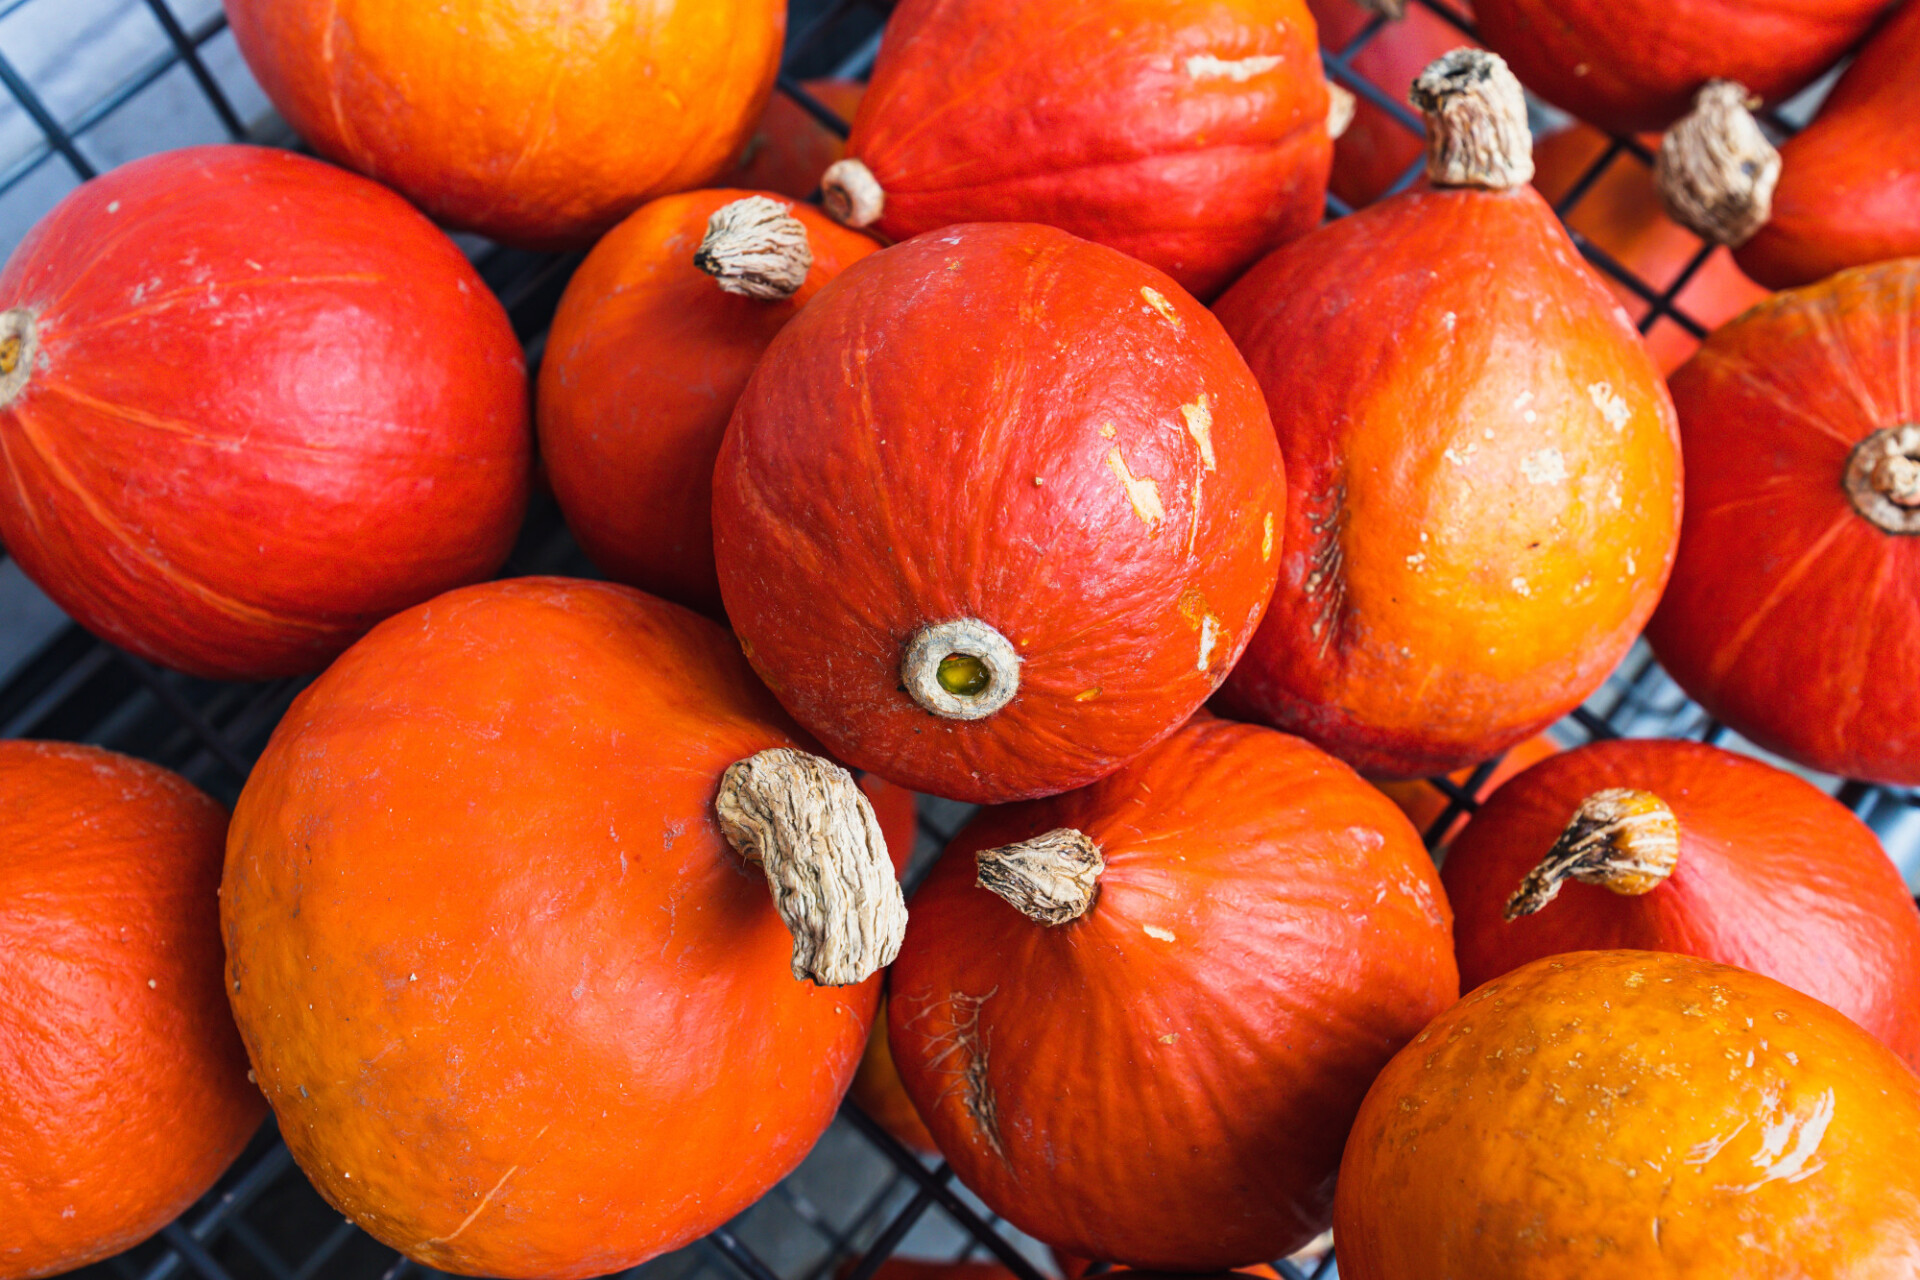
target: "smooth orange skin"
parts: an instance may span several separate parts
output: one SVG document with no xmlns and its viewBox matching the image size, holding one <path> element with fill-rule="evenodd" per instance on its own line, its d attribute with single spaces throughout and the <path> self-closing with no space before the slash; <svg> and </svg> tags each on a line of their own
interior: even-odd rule
<svg viewBox="0 0 1920 1280">
<path fill-rule="evenodd" d="M 297 1162 L 331 1203 L 380 1240 L 439 1270 L 511 1277 L 586 1277 L 620 1270 L 705 1233 L 748 1206 L 798 1163 L 831 1120 L 860 1056 L 879 994 L 879 977 L 848 989 L 819 989 L 790 976 L 791 941 L 764 882 L 721 838 L 711 804 L 726 766 L 770 746 L 807 748 L 714 623 L 621 586 L 546 578 L 492 583 L 448 594 L 377 627 L 295 701 L 242 792 L 229 841 L 222 901 L 231 1000 L 257 1074 Z"/>
<path fill-rule="evenodd" d="M 1239 354 L 1206 310 L 1154 269 L 1050 227 L 978 223 L 929 234 L 863 259 L 830 284 L 771 343 L 730 423 L 714 476 L 714 542 L 724 601 L 750 661 L 791 713 L 842 760 L 923 792 L 980 803 L 1053 794 L 1100 778 L 1178 727 L 1216 688 L 1252 633 L 1271 593 L 1284 512 L 1284 471 L 1261 397 Z M 920 708 L 901 688 L 900 661 L 922 627 L 968 616 L 997 628 L 1022 656 L 1016 699 L 983 720 L 946 720 Z M 1188 421 L 1205 396 L 1212 465 Z M 1122 480 L 1122 466 L 1138 486 L 1151 480 L 1157 510 Z"/>
<path fill-rule="evenodd" d="M 1373 777 L 1432 777 L 1485 759 L 1540 730 L 1579 703 L 1621 659 L 1654 606 L 1671 563 L 1680 515 L 1681 465 L 1671 402 L 1642 342 L 1617 304 L 1585 269 L 1551 210 L 1530 187 L 1505 193 L 1417 188 L 1338 221 L 1261 262 L 1215 308 L 1261 382 L 1285 456 L 1290 490 L 1280 582 L 1265 621 L 1216 703 L 1228 713 L 1303 735 Z"/>
<path fill-rule="evenodd" d="M 223 0 L 243 57 L 276 108 L 317 152 L 396 189 L 440 222 L 527 248 L 581 248 L 650 198 L 707 184 L 738 157 L 772 90 L 785 27 L 785 0 L 452 0 L 431 4 L 371 0 Z"/>
<path fill-rule="evenodd" d="M 553 321 L 538 383 L 537 419 L 541 454 L 569 527 L 595 564 L 611 578 L 717 617 L 722 609 L 712 550 L 712 473 L 728 420 L 752 370 L 776 333 L 841 269 L 880 247 L 872 239 L 837 225 L 811 205 L 788 203 L 807 231 L 815 256 L 807 280 L 791 299 L 772 303 L 727 293 L 692 262 L 713 212 L 736 200 L 767 193 L 728 189 L 687 192 L 653 201 L 622 222 L 594 248 L 570 281 Z"/>
<path fill-rule="evenodd" d="M 1335 143 L 1329 191 L 1355 209 L 1373 203 L 1426 153 L 1422 137 L 1358 94 L 1353 121 Z M 1405 105 L 1406 95 L 1418 74 L 1443 53 L 1469 44 L 1460 29 L 1432 10 L 1416 2 L 1401 18 L 1390 22 L 1363 46 L 1349 64 L 1355 73 Z M 1375 14 L 1354 0 L 1308 0 L 1324 51 L 1339 53 L 1374 20 Z M 1447 6 L 1469 23 L 1473 14 L 1466 0 L 1452 0 Z"/>
<path fill-rule="evenodd" d="M 1432 826 L 1450 806 L 1450 798 L 1438 788 L 1423 780 L 1378 781 L 1374 784 L 1400 808 L 1424 839 Z M 1540 733 L 1524 740 L 1506 752 L 1473 796 L 1482 801 L 1506 781 L 1535 763 L 1561 751 L 1560 747 L 1548 734 Z M 1433 847 L 1444 850 L 1466 824 L 1470 814 L 1459 813 Z M 1449 774 L 1449 780 L 1465 789 L 1477 765 Z"/>
<path fill-rule="evenodd" d="M 714 180 L 713 186 L 772 192 L 803 201 L 819 189 L 822 172 L 845 154 L 845 142 L 783 92 L 774 92 L 734 166 Z M 853 118 L 866 86 L 860 81 L 837 79 L 801 81 L 801 88 L 848 123 Z"/>
<path fill-rule="evenodd" d="M 1900 785 L 1920 783 L 1920 538 L 1887 533 L 1856 513 L 1841 485 L 1852 446 L 1877 429 L 1920 420 L 1920 324 L 1914 323 L 1920 259 L 1849 270 L 1815 286 L 1781 294 L 1717 331 L 1671 381 L 1688 459 L 1687 513 L 1675 575 L 1647 635 L 1663 665 L 1694 699 L 1743 736 L 1790 759 L 1829 773 Z"/>
<path fill-rule="evenodd" d="M 226 813 L 179 776 L 152 765 L 86 746 L 13 740 L 0 743 L 0 1276 L 17 1280 L 66 1272 L 132 1247 L 184 1212 L 238 1156 L 266 1113 L 263 1099 L 246 1078 L 246 1059 L 223 993 L 216 896 Z"/>
<path fill-rule="evenodd" d="M 1692 1280 L 1899 1280 L 1920 1267 L 1920 1077 L 1841 1014 L 1770 979 L 1687 956 L 1639 951 L 1599 951 L 1542 959 L 1481 987 L 1433 1022 L 1386 1067 L 1367 1095 L 1341 1165 L 1334 1226 L 1342 1280 Z"/>
<path fill-rule="evenodd" d="M 1326 132 L 1328 95 L 1317 55 L 1314 22 L 1303 0 L 904 0 L 893 11 L 871 82 L 853 122 L 846 153 L 865 162 L 887 195 L 875 230 L 895 241 L 955 223 L 1002 221 L 1045 223 L 1120 250 L 1164 271 L 1200 298 L 1213 296 L 1258 256 L 1311 230 L 1321 219 L 1333 145 Z M 1232 61 L 1273 58 L 1279 62 L 1241 77 L 1187 71 L 1195 57 Z"/>
<path fill-rule="evenodd" d="M 988 810 L 961 832 L 914 900 L 905 944 L 890 973 L 889 1039 L 908 1093 L 961 1180 L 1011 1223 L 1062 1252 L 1153 1268 L 1208 1271 L 1287 1255 L 1326 1228 L 1340 1149 L 1368 1082 L 1400 1046 L 1458 995 L 1448 910 L 1432 865 L 1403 814 L 1341 763 L 1295 738 L 1201 716 L 1111 778 L 1059 798 Z M 975 884 L 975 853 L 1061 827 L 1084 831 L 1107 859 L 1092 908 L 1079 919 L 1049 929 Z"/>
</svg>

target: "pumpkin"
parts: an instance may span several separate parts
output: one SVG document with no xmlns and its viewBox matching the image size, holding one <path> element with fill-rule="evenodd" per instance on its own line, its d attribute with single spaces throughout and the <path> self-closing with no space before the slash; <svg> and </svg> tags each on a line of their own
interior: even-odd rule
<svg viewBox="0 0 1920 1280">
<path fill-rule="evenodd" d="M 1342 1280 L 1395 1280 L 1415 1276 L 1472 1276 L 1479 1280 L 1637 1280 L 1650 1276 L 1793 1276 L 1813 1280 L 1910 1275 L 1920 1263 L 1920 1080 L 1892 1053 L 1836 1011 L 1771 979 L 1688 956 L 1640 951 L 1589 951 L 1538 960 L 1479 988 L 1423 1030 L 1379 1075 L 1360 1110 L 1339 1174 L 1334 1225 Z"/>
<path fill-rule="evenodd" d="M 1399 781 L 1382 781 L 1374 784 L 1395 803 L 1434 850 L 1445 849 L 1468 821 L 1471 811 L 1457 812 L 1442 832 L 1434 833 L 1434 825 L 1454 806 L 1450 796 L 1426 779 Z M 1502 756 L 1476 789 L 1470 786 L 1479 765 L 1456 771 L 1447 777 L 1451 783 L 1471 795 L 1475 801 L 1482 801 L 1505 782 L 1538 761 L 1559 752 L 1560 748 L 1548 734 L 1540 733 L 1522 741 Z"/>
<path fill-rule="evenodd" d="M 915 898 L 907 939 L 890 975 L 889 1039 L 907 1091 L 961 1181 L 1012 1224 L 1063 1252 L 1148 1268 L 1212 1270 L 1285 1256 L 1327 1226 L 1333 1175 L 1348 1128 L 1371 1076 L 1458 992 L 1445 898 L 1417 835 L 1394 806 L 1345 766 L 1294 737 L 1202 716 L 1106 780 L 1063 796 L 986 811 L 960 833 Z"/>
<path fill-rule="evenodd" d="M 1363 96 L 1358 99 L 1351 125 L 1336 139 L 1329 185 L 1330 193 L 1355 209 L 1376 201 L 1423 157 L 1426 144 L 1416 131 Z M 1435 9 L 1415 5 L 1374 34 L 1347 62 L 1354 76 L 1397 98 L 1434 59 L 1462 44 L 1461 30 Z M 1374 21 L 1375 15 L 1363 0 L 1307 0 L 1318 27 L 1321 46 L 1327 53 L 1338 55 Z M 1462 20 L 1471 21 L 1471 9 L 1461 0 L 1456 9 Z"/>
<path fill-rule="evenodd" d="M 595 247 L 567 286 L 550 332 L 539 379 L 537 416 L 541 453 L 568 525 L 593 562 L 611 578 L 714 615 L 721 609 L 712 551 L 712 473 L 728 418 L 755 364 L 776 332 L 839 270 L 879 247 L 867 237 L 840 227 L 810 206 L 734 189 L 664 196 L 633 214 Z"/>
<path fill-rule="evenodd" d="M 717 187 L 757 190 L 805 200 L 819 189 L 821 173 L 844 155 L 845 141 L 786 93 L 775 92 L 734 165 L 712 184 Z M 821 79 L 801 82 L 800 89 L 845 121 L 852 119 L 866 86 L 861 82 L 843 79 Z"/>
<path fill-rule="evenodd" d="M 1661 663 L 1693 698 L 1748 740 L 1824 772 L 1905 785 L 1920 784 L 1920 596 L 1920 413 L 1920 327 L 1915 315 L 1920 259 L 1849 270 L 1805 289 L 1782 293 L 1717 331 L 1671 381 L 1688 459 L 1687 514 L 1673 580 L 1647 634 Z"/>
<path fill-rule="evenodd" d="M 457 0 L 427 5 L 375 0 L 223 0 L 239 50 L 276 109 L 318 153 L 392 187 L 442 223 L 531 249 L 583 248 L 646 200 L 709 183 L 738 157 L 773 88 L 785 27 L 784 0 L 598 0 L 590 6 L 553 0 Z"/>
<path fill-rule="evenodd" d="M 728 428 L 714 476 L 715 549 L 725 608 L 758 675 L 836 757 L 921 792 L 984 803 L 1055 793 L 1102 777 L 1178 726 L 1210 695 L 1241 652 L 1271 595 L 1284 504 L 1281 459 L 1256 383 L 1214 318 L 1160 272 L 1050 227 L 976 223 L 917 238 L 853 264 L 778 334 L 756 370 Z"/>
<path fill-rule="evenodd" d="M 1556 106 L 1608 132 L 1620 135 L 1665 128 L 1688 111 L 1695 91 L 1713 77 L 1737 80 L 1770 101 L 1783 101 L 1834 64 L 1891 7 L 1888 0 L 1678 0 L 1475 0 L 1478 34 L 1487 47 L 1503 56 L 1526 86 Z"/>
<path fill-rule="evenodd" d="M 879 993 L 875 972 L 897 948 L 905 913 L 874 815 L 847 773 L 811 754 L 713 622 L 621 586 L 528 578 L 451 592 L 378 626 L 296 699 L 249 779 L 234 814 L 221 897 L 231 1001 L 256 1072 L 295 1159 L 330 1203 L 380 1240 L 437 1270 L 510 1277 L 583 1277 L 615 1272 L 708 1232 L 748 1206 L 799 1162 L 831 1120 L 862 1052 Z"/>
<path fill-rule="evenodd" d="M 21 568 L 83 627 L 146 658 L 200 676 L 250 680 L 317 670 L 380 619 L 446 589 L 490 575 L 510 551 L 526 501 L 531 446 L 521 351 L 499 303 L 453 244 L 398 198 L 369 182 L 307 158 L 259 148 L 223 145 L 166 153 L 127 164 L 71 193 L 34 228 L 0 274 L 0 460 L 10 497 L 0 505 L 0 537 Z"/>
<path fill-rule="evenodd" d="M 1286 459 L 1290 489 L 1279 585 L 1265 621 L 1216 703 L 1227 713 L 1301 734 L 1372 776 L 1391 779 L 1441 774 L 1494 756 L 1578 706 L 1625 654 L 1654 605 L 1670 565 L 1679 518 L 1680 458 L 1668 395 L 1632 323 L 1586 269 L 1548 205 L 1524 182 L 1532 170 L 1520 88 L 1492 54 L 1464 49 L 1435 63 L 1414 87 L 1431 133 L 1429 183 L 1337 221 L 1261 262 L 1215 306 L 1261 382 Z"/>
<path fill-rule="evenodd" d="M 202 1195 L 242 1150 L 266 1113 L 260 1094 L 247 1080 L 245 1057 L 223 994 L 216 894 L 226 817 L 221 807 L 174 773 L 97 748 L 17 740 L 0 742 L 0 1277 L 16 1280 L 65 1272 L 130 1248 L 170 1222 Z"/>
<path fill-rule="evenodd" d="M 1017 221 L 1045 223 L 1112 247 L 1161 269 L 1198 296 L 1211 296 L 1261 254 L 1310 230 L 1321 219 L 1331 152 L 1328 94 L 1304 0 L 905 0 L 894 9 L 869 87 L 852 122 L 846 157 L 821 177 L 826 209 L 843 222 L 898 240 L 955 223 Z"/>
</svg>

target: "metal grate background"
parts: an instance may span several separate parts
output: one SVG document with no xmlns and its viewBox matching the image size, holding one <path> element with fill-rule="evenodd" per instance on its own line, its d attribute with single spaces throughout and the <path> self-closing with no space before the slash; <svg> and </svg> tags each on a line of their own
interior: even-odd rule
<svg viewBox="0 0 1920 1280">
<path fill-rule="evenodd" d="M 35 220 L 78 183 L 118 163 L 173 146 L 228 140 L 294 145 L 242 64 L 217 0 L 0 0 L 0 243 L 8 252 Z M 938 1161 L 916 1158 L 849 1104 L 804 1165 L 736 1221 L 694 1245 L 627 1273 L 656 1280 L 864 1280 L 895 1250 L 918 1257 L 997 1259 L 1024 1280 L 1040 1280 L 1045 1250 L 993 1218 Z M 168 673 L 87 635 L 26 581 L 12 561 L 0 559 L 0 735 L 89 742 L 167 765 L 230 805 L 270 732 L 305 680 L 226 685 Z M 427 1272 L 347 1224 L 307 1184 L 269 1124 L 211 1193 L 149 1243 L 79 1274 L 128 1280 L 313 1280 L 316 1276 L 394 1280 Z M 1686 699 L 1640 645 L 1588 704 L 1553 730 L 1565 746 L 1616 735 L 1693 737 L 1758 754 Z M 891 5 L 883 0 L 795 0 L 780 87 L 841 135 L 846 125 L 804 94 L 797 81 L 818 75 L 865 76 Z M 537 364 L 552 311 L 580 255 L 537 255 L 461 236 Z M 1920 795 L 1846 780 L 1815 778 L 1874 826 L 1911 883 L 1920 880 Z M 1705 244 L 1668 280 L 1644 280 L 1575 230 L 1573 237 L 1592 264 L 1644 307 L 1643 332 L 1668 323 L 1698 338 L 1707 330 L 1676 301 L 1713 254 Z M 542 573 L 595 576 L 549 499 L 537 499 L 503 576 Z M 1329 74 L 1416 136 L 1422 125 L 1404 103 L 1406 85 L 1371 84 L 1353 63 L 1388 26 L 1378 17 L 1324 57 Z M 1556 206 L 1567 219 L 1614 165 L 1650 166 L 1650 151 L 1636 139 L 1616 139 L 1598 157 Z M 961 804 L 926 802 L 909 888 L 971 811 Z M 1434 779 L 1449 805 L 1427 834 L 1431 845 L 1475 801 L 1491 762 L 1462 786 Z M 1285 1280 L 1337 1277 L 1332 1255 L 1275 1263 Z M 1416 1 L 1472 40 L 1472 25 L 1444 0 Z M 1767 118 L 1784 135 L 1805 112 L 1804 102 Z M 1395 184 L 1396 191 L 1418 178 L 1417 162 Z M 1330 217 L 1351 211 L 1330 198 Z"/>
</svg>

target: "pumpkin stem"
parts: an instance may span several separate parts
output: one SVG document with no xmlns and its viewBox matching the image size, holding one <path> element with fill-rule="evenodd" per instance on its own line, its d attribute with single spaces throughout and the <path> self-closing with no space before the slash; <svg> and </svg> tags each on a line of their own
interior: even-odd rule
<svg viewBox="0 0 1920 1280">
<path fill-rule="evenodd" d="M 10 405 L 24 390 L 29 380 L 38 350 L 37 328 L 32 310 L 24 308 L 13 308 L 0 314 L 0 409 Z"/>
<path fill-rule="evenodd" d="M 1678 820 L 1662 799 L 1646 791 L 1612 787 L 1587 796 L 1542 862 L 1529 872 L 1505 906 L 1505 918 L 1509 922 L 1542 909 L 1556 897 L 1563 882 L 1569 879 L 1605 887 L 1618 894 L 1636 896 L 1653 891 L 1673 873 L 1680 853 Z"/>
<path fill-rule="evenodd" d="M 1326 128 L 1330 139 L 1337 140 L 1345 134 L 1354 120 L 1357 110 L 1357 99 L 1353 93 L 1330 79 L 1327 84 L 1329 104 Z"/>
<path fill-rule="evenodd" d="M 878 220 L 884 208 L 885 193 L 872 172 L 858 159 L 849 157 L 836 162 L 825 171 L 821 180 L 823 205 L 828 215 L 843 225 L 854 228 L 863 228 Z"/>
<path fill-rule="evenodd" d="M 1463 48 L 1450 51 L 1428 66 L 1413 83 L 1409 99 L 1424 115 L 1428 133 L 1427 176 L 1435 187 L 1469 187 L 1503 192 L 1529 183 L 1534 173 L 1524 91 L 1502 58 L 1486 50 Z"/>
<path fill-rule="evenodd" d="M 813 256 L 806 228 L 785 202 L 762 196 L 750 196 L 723 206 L 711 215 L 703 240 L 694 257 L 694 266 L 714 277 L 721 290 L 766 302 L 788 299 L 802 287 L 811 269 Z"/>
<path fill-rule="evenodd" d="M 722 834 L 742 857 L 763 867 L 777 909 L 793 935 L 792 974 L 823 986 L 845 986 L 861 982 L 896 958 L 905 933 L 906 909 L 875 813 L 848 771 L 820 756 L 776 747 L 732 764 L 724 773 L 715 805 Z"/>
<path fill-rule="evenodd" d="M 1010 702 L 1018 690 L 1021 659 L 1011 643 L 994 627 L 971 617 L 925 627 L 910 640 L 900 665 L 903 689 L 921 708 L 947 719 L 974 720 L 990 716 Z"/>
<path fill-rule="evenodd" d="M 1106 866 L 1099 847 L 1087 835 L 1073 828 L 1059 828 L 1025 841 L 979 852 L 976 856 L 976 887 L 988 889 L 1036 922 L 1051 927 L 1077 920 L 1092 908 L 1098 894 L 1098 878 Z"/>
<path fill-rule="evenodd" d="M 1697 92 L 1694 111 L 1671 127 L 1663 138 L 1655 165 L 1655 184 L 1664 205 L 1672 218 L 1708 241 L 1732 247 L 1741 246 L 1764 226 L 1770 217 L 1772 196 L 1781 171 L 1781 156 L 1765 136 L 1750 109 L 1760 104 L 1743 86 L 1728 80 L 1713 80 Z"/>
<path fill-rule="evenodd" d="M 1843 483 L 1855 511 L 1886 532 L 1904 535 L 1920 535 L 1920 425 L 1909 423 L 1877 430 L 1859 442 L 1850 455 Z"/>
</svg>

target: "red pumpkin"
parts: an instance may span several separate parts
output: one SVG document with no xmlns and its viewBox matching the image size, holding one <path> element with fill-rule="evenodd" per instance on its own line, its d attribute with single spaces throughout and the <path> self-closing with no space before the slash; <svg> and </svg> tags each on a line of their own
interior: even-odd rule
<svg viewBox="0 0 1920 1280">
<path fill-rule="evenodd" d="M 1418 837 L 1393 805 L 1339 762 L 1287 735 L 1203 717 L 1097 785 L 1044 801 L 989 810 L 961 833 L 915 898 L 907 941 L 892 971 L 888 1035 L 908 1093 L 961 1180 L 1007 1220 L 1059 1250 L 1146 1267 L 1206 1271 L 1286 1255 L 1326 1227 L 1340 1148 L 1367 1084 L 1395 1050 L 1458 995 L 1446 902 Z"/>
<path fill-rule="evenodd" d="M 69 1271 L 127 1249 L 159 1230 L 194 1203 L 238 1155 L 266 1113 L 260 1094 L 247 1080 L 246 1060 L 223 993 L 216 896 L 226 815 L 219 805 L 167 770 L 91 747 L 15 740 L 0 743 L 0 1275 L 15 1280 Z"/>
<path fill-rule="evenodd" d="M 897 944 L 904 913 L 875 819 L 846 773 L 813 757 L 717 625 L 622 586 L 529 578 L 452 592 L 379 626 L 296 699 L 248 781 L 234 816 L 221 901 L 231 999 L 256 1072 L 297 1162 L 331 1203 L 375 1236 L 435 1269 L 513 1277 L 583 1277 L 617 1271 L 706 1233 L 749 1205 L 799 1162 L 831 1120 L 861 1054 L 880 990 L 871 974 Z M 806 876 L 829 878 L 857 920 L 817 906 Z M 743 853 L 766 864 L 780 909 Z M 818 863 L 795 883 L 792 863 Z"/>
<path fill-rule="evenodd" d="M 201 676 L 250 680 L 317 670 L 378 620 L 440 591 L 490 575 L 510 551 L 526 501 L 530 447 L 521 351 L 501 307 L 454 245 L 397 197 L 360 178 L 285 152 L 238 146 L 197 148 L 141 159 L 82 186 L 39 222 L 0 275 L 0 457 L 10 497 L 0 505 L 0 536 L 23 570 L 84 627 L 146 658 Z"/>
<path fill-rule="evenodd" d="M 1361 95 L 1351 123 L 1335 142 L 1329 191 L 1355 209 L 1374 202 L 1424 156 L 1425 143 L 1418 133 Z M 1373 35 L 1348 63 L 1354 74 L 1397 100 L 1404 100 L 1406 88 L 1432 60 L 1464 43 L 1460 28 L 1434 10 L 1417 4 Z M 1336 55 L 1363 32 L 1376 16 L 1362 0 L 1308 0 L 1323 49 Z M 1464 0 L 1458 0 L 1456 8 L 1462 20 L 1470 22 L 1473 14 Z"/>
<path fill-rule="evenodd" d="M 1271 594 L 1285 479 L 1257 386 L 1214 318 L 1161 273 L 1050 227 L 980 223 L 921 237 L 862 260 L 831 284 L 771 343 L 730 424 L 714 478 L 715 543 L 724 602 L 750 660 L 785 706 L 840 758 L 922 792 L 982 802 L 1046 795 L 1100 778 L 1178 726 L 1211 693 L 1238 656 Z"/>
<path fill-rule="evenodd" d="M 1260 254 L 1311 229 L 1321 219 L 1332 148 L 1327 129 L 1329 98 L 1316 53 L 1314 22 L 1303 0 L 905 0 L 893 11 L 871 83 L 852 124 L 847 155 L 822 178 L 826 207 L 837 218 L 897 240 L 956 223 L 990 221 L 1043 222 L 1113 247 L 1165 271 L 1198 296 L 1214 294 Z"/>
<path fill-rule="evenodd" d="M 823 170 L 844 156 L 845 141 L 784 92 L 775 92 L 734 166 L 712 183 L 716 187 L 767 191 L 803 200 L 818 190 Z M 844 121 L 851 121 L 866 87 L 862 82 L 840 79 L 801 81 L 801 89 Z"/>
<path fill-rule="evenodd" d="M 1920 516 L 1920 316 L 1920 259 L 1843 272 L 1816 286 L 1781 294 L 1716 332 L 1671 382 L 1688 458 L 1687 515 L 1673 581 L 1647 633 L 1662 664 L 1697 701 L 1743 736 L 1802 764 L 1831 773 L 1905 785 L 1920 784 Z"/>
<path fill-rule="evenodd" d="M 1373 776 L 1433 776 L 1486 759 L 1538 731 L 1580 703 L 1621 659 L 1654 606 L 1671 562 L 1679 515 L 1680 461 L 1669 398 L 1631 322 L 1586 269 L 1549 206 L 1523 181 L 1531 169 L 1520 89 L 1489 54 L 1461 50 L 1425 73 L 1433 181 L 1328 226 L 1260 263 L 1215 308 L 1262 383 L 1287 462 L 1290 492 L 1279 586 L 1265 622 L 1218 700 L 1226 712 L 1301 734 Z M 1446 172 L 1460 154 L 1497 158 L 1499 172 Z"/>
<path fill-rule="evenodd" d="M 1595 0 L 1475 0 L 1479 35 L 1488 47 L 1502 55 L 1527 87 L 1558 107 L 1613 134 L 1663 129 L 1689 111 L 1695 92 L 1711 78 L 1735 80 L 1770 101 L 1782 101 L 1833 65 L 1889 9 L 1891 0 Z"/>
<path fill-rule="evenodd" d="M 614 579 L 717 616 L 721 608 L 712 552 L 712 473 L 725 427 L 749 375 L 775 333 L 845 266 L 878 248 L 874 241 L 836 225 L 811 206 L 759 197 L 767 216 L 784 223 L 782 249 L 794 254 L 793 269 L 777 281 L 731 279 L 707 252 L 710 220 L 756 193 L 722 189 L 667 196 L 640 209 L 600 242 L 573 276 L 554 319 L 539 380 L 538 419 L 541 452 L 569 527 L 594 563 Z M 765 220 L 734 231 L 731 253 L 739 259 L 764 250 L 768 234 Z"/>
<path fill-rule="evenodd" d="M 247 64 L 279 112 L 319 153 L 393 187 L 441 222 L 531 248 L 583 247 L 651 197 L 705 185 L 737 158 L 772 89 L 785 30 L 784 0 L 450 0 L 429 4 L 373 0 L 224 0 L 235 38 Z"/>
</svg>

